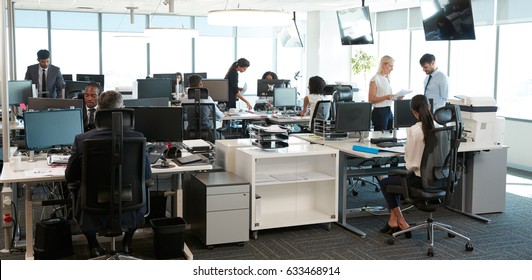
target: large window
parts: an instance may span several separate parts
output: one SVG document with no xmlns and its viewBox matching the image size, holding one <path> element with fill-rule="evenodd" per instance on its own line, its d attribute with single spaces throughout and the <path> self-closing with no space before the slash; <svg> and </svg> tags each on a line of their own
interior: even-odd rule
<svg viewBox="0 0 532 280">
<path fill-rule="evenodd" d="M 499 108 L 499 114 L 503 116 L 524 119 L 532 120 L 532 112 L 529 105 L 532 104 L 532 71 L 528 68 L 532 63 L 532 58 L 529 54 L 532 47 L 532 43 L 527 36 L 532 28 L 532 23 L 525 23 L 521 24 L 500 25 L 498 67 L 497 92 L 497 100 Z"/>
<path fill-rule="evenodd" d="M 11 79 L 23 80 L 28 66 L 37 63 L 37 52 L 41 49 L 48 49 L 47 15 L 46 11 L 15 10 L 15 32 L 16 44 L 14 52 L 15 52 L 16 66 L 16 77 L 11 77 Z M 52 54 L 51 63 L 55 64 L 54 56 Z"/>
<path fill-rule="evenodd" d="M 409 54 L 410 52 L 409 48 L 410 42 L 410 32 L 406 30 L 399 30 L 395 31 L 385 31 L 379 32 L 379 56 L 376 60 L 377 66 L 383 55 L 388 55 L 394 58 L 394 69 L 390 75 L 390 79 L 393 91 L 395 93 L 402 89 L 406 89 L 410 88 L 409 82 L 410 68 L 410 58 Z"/>
<path fill-rule="evenodd" d="M 426 75 L 423 71 L 421 66 L 419 63 L 420 58 L 426 53 L 433 54 L 436 58 L 436 65 L 438 69 L 447 75 L 448 73 L 448 51 L 449 41 L 425 41 L 425 36 L 423 30 L 412 31 L 412 42 L 416 42 L 411 45 L 411 59 L 410 66 L 411 64 L 410 75 L 410 88 L 415 93 L 424 93 L 424 80 Z"/>
</svg>

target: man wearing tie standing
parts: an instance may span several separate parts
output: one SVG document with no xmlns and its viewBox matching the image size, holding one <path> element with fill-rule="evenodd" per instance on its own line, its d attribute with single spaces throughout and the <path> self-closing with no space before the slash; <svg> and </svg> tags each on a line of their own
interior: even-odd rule
<svg viewBox="0 0 532 280">
<path fill-rule="evenodd" d="M 50 51 L 43 49 L 37 52 L 37 56 L 38 64 L 31 65 L 27 67 L 27 71 L 25 75 L 25 80 L 31 80 L 33 84 L 37 85 L 37 89 L 42 97 L 56 98 L 62 98 L 62 92 L 64 81 L 61 73 L 60 68 L 50 64 Z"/>
<path fill-rule="evenodd" d="M 423 70 L 427 75 L 424 81 L 424 95 L 430 100 L 432 98 L 433 108 L 431 108 L 432 112 L 441 107 L 445 106 L 448 98 L 448 77 L 436 67 L 435 60 L 435 56 L 431 54 L 424 54 L 420 60 L 420 64 Z"/>
</svg>

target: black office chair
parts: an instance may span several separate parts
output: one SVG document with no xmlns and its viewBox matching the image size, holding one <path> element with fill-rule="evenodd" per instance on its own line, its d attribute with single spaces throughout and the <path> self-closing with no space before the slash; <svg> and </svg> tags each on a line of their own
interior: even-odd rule
<svg viewBox="0 0 532 280">
<path fill-rule="evenodd" d="M 214 143 L 217 138 L 216 133 L 217 129 L 216 124 L 215 107 L 215 103 L 182 103 L 181 106 L 183 107 L 185 114 L 187 118 L 187 125 L 182 127 L 186 127 L 184 135 L 184 140 L 193 139 L 201 139 Z"/>
<path fill-rule="evenodd" d="M 310 124 L 309 131 L 314 132 L 315 128 L 315 121 L 316 119 L 327 120 L 329 119 L 330 107 L 331 102 L 328 100 L 322 100 L 318 101 L 312 114 Z"/>
<path fill-rule="evenodd" d="M 100 131 L 109 131 L 108 135 L 104 133 L 101 138 L 85 140 L 83 145 L 82 178 L 80 190 L 81 206 L 82 211 L 100 218 L 98 231 L 100 235 L 111 237 L 111 255 L 99 257 L 99 259 L 137 259 L 130 256 L 117 254 L 115 244 L 116 238 L 129 229 L 128 220 L 122 214 L 128 211 L 138 211 L 144 207 L 149 208 L 147 196 L 147 188 L 145 182 L 145 152 L 146 139 L 142 137 L 124 137 L 124 131 L 131 130 L 134 126 L 133 109 L 113 109 L 111 110 L 99 110 L 96 116 L 96 129 Z"/>
<path fill-rule="evenodd" d="M 469 238 L 452 230 L 450 225 L 439 223 L 433 220 L 433 213 L 441 207 L 445 207 L 450 203 L 452 195 L 456 188 L 461 175 L 462 169 L 457 160 L 457 154 L 463 127 L 461 119 L 460 108 L 456 105 L 449 105 L 439 108 L 434 114 L 434 120 L 444 127 L 437 127 L 431 132 L 426 140 L 421 163 L 421 180 L 422 186 L 410 186 L 408 178 L 412 173 L 405 170 L 397 170 L 397 173 L 401 175 L 402 183 L 400 186 L 396 185 L 387 186 L 387 192 L 390 193 L 402 194 L 407 202 L 413 204 L 415 208 L 430 214 L 427 220 L 420 224 L 411 227 L 405 230 L 394 233 L 389 240 L 389 244 L 394 244 L 396 237 L 406 232 L 409 232 L 421 228 L 426 228 L 430 246 L 427 252 L 427 256 L 434 256 L 434 229 L 442 230 L 447 233 L 449 237 L 459 236 L 467 241 L 465 247 L 467 251 L 473 251 L 473 246 Z"/>
</svg>

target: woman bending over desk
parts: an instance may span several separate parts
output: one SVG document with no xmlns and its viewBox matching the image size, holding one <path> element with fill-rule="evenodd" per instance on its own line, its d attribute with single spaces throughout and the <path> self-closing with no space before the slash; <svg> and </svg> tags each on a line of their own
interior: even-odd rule
<svg viewBox="0 0 532 280">
<path fill-rule="evenodd" d="M 407 170 L 415 172 L 408 180 L 411 185 L 421 187 L 420 166 L 423 152 L 425 145 L 425 140 L 428 136 L 431 130 L 435 128 L 428 101 L 424 95 L 415 95 L 410 102 L 410 107 L 418 122 L 408 129 L 407 134 L 407 138 L 404 157 Z M 384 197 L 390 210 L 390 217 L 385 227 L 380 230 L 383 233 L 393 234 L 395 232 L 406 229 L 410 226 L 405 220 L 399 207 L 400 203 L 400 195 L 387 193 L 386 188 L 389 185 L 401 185 L 401 180 L 400 176 L 394 175 L 381 180 L 380 185 Z M 411 238 L 411 232 L 407 232 L 404 237 Z"/>
</svg>

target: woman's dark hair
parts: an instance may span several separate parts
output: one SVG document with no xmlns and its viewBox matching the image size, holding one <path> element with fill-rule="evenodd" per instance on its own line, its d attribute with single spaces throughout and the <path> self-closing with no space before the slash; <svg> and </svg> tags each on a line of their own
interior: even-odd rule
<svg viewBox="0 0 532 280">
<path fill-rule="evenodd" d="M 413 97 L 410 101 L 410 108 L 419 114 L 419 120 L 422 124 L 422 128 L 424 136 L 424 142 L 428 137 L 429 133 L 435 128 L 433 119 L 432 115 L 430 111 L 430 107 L 427 97 L 420 94 Z"/>
<path fill-rule="evenodd" d="M 278 76 L 276 75 L 277 74 L 271 71 L 268 71 L 264 73 L 262 77 L 262 79 L 266 79 L 268 77 L 266 76 L 270 76 L 273 78 L 271 79 L 277 80 L 278 78 Z"/>
<path fill-rule="evenodd" d="M 325 83 L 324 79 L 319 76 L 314 76 L 310 78 L 309 79 L 308 85 L 309 93 L 312 94 L 322 94 L 323 92 L 324 87 L 326 86 L 326 81 Z"/>
<path fill-rule="evenodd" d="M 244 58 L 240 58 L 230 66 L 226 74 L 226 76 L 232 70 L 236 70 L 236 68 L 240 66 L 241 67 L 248 67 L 250 66 L 250 62 L 246 59 Z"/>
</svg>

